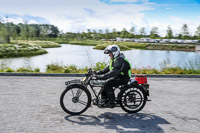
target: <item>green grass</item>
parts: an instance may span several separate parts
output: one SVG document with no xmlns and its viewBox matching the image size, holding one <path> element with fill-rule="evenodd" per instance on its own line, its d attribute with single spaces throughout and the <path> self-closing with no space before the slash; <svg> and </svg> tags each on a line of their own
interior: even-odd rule
<svg viewBox="0 0 200 133">
<path fill-rule="evenodd" d="M 187 68 L 183 68 L 176 66 L 178 67 L 167 67 L 159 69 L 151 68 L 149 65 L 148 67 L 138 68 L 132 68 L 131 72 L 133 73 L 131 74 L 186 74 L 193 75 L 200 74 L 200 69 Z M 65 66 L 54 63 L 51 64 L 47 65 L 46 69 L 47 68 L 45 73 L 87 73 L 87 71 L 88 67 L 82 68 L 78 68 L 77 66 L 73 65 Z M 16 69 L 16 70 L 6 67 L 6 65 L 2 64 L 0 64 L 0 72 L 31 72 L 36 73 L 40 72 L 40 69 L 38 68 L 33 68 L 27 67 L 29 68 L 24 68 L 24 67 Z M 102 70 L 106 65 L 106 63 L 98 62 L 93 68 L 95 71 L 100 70 Z"/>
<path fill-rule="evenodd" d="M 195 51 L 195 46 L 193 45 L 186 45 L 168 44 L 160 44 L 142 43 L 131 42 L 115 41 L 104 41 L 98 40 L 100 41 L 95 40 L 83 39 L 84 40 L 72 39 L 62 39 L 59 38 L 55 39 L 46 39 L 50 41 L 28 41 L 28 42 L 31 45 L 38 45 L 44 48 L 47 48 L 60 47 L 60 44 L 70 44 L 86 46 L 95 46 L 94 49 L 97 49 L 101 50 L 105 49 L 107 45 L 113 44 L 118 45 L 121 49 L 122 50 L 141 49 L 150 50 L 162 50 L 185 51 Z M 27 42 L 27 41 L 23 40 L 13 40 L 10 42 L 17 44 L 26 44 Z"/>
<path fill-rule="evenodd" d="M 14 72 L 25 73 L 29 72 L 34 73 L 39 73 L 40 71 L 40 69 L 38 68 L 34 68 L 34 69 L 30 67 L 22 67 L 15 70 L 6 66 L 5 64 L 1 63 L 0 66 L 0 72 Z"/>
<path fill-rule="evenodd" d="M 32 41 L 28 44 L 35 46 L 41 46 L 43 48 L 50 48 L 61 47 L 61 45 L 57 43 L 49 41 Z"/>
<path fill-rule="evenodd" d="M 121 50 L 129 50 L 135 48 L 133 49 L 137 49 L 154 50 L 166 50 L 183 51 L 195 51 L 195 46 L 193 45 L 184 45 L 168 44 L 156 44 L 144 43 L 128 42 L 118 42 L 114 41 L 114 42 L 109 41 L 105 41 L 105 42 L 99 44 L 94 47 L 94 49 L 98 49 L 102 50 L 106 48 L 107 45 L 111 45 L 112 44 L 117 45 L 119 46 Z"/>
<path fill-rule="evenodd" d="M 182 51 L 195 51 L 195 46 L 193 45 L 183 45 L 179 44 L 181 45 L 171 44 L 150 44 L 147 48 L 147 49 L 154 50 L 167 50 Z"/>
<path fill-rule="evenodd" d="M 111 45 L 109 43 L 105 43 L 103 44 L 99 44 L 94 47 L 94 49 L 104 50 L 108 45 Z M 118 43 L 118 47 L 119 46 L 121 51 L 130 50 L 132 50 L 128 47 L 123 45 L 119 45 Z"/>
<path fill-rule="evenodd" d="M 73 65 L 66 66 L 62 66 L 58 64 L 52 63 L 54 64 L 51 64 L 47 65 L 46 73 L 86 73 L 87 72 L 87 68 L 77 68 L 77 66 Z"/>
<path fill-rule="evenodd" d="M 61 47 L 61 45 L 57 43 L 50 41 L 28 41 L 28 44 L 34 46 L 39 46 L 43 48 L 50 48 Z M 16 44 L 27 44 L 27 41 L 23 40 L 12 40 L 11 43 Z"/>
<path fill-rule="evenodd" d="M 4 58 L 17 57 L 22 57 L 31 56 L 43 54 L 47 53 L 47 51 L 43 49 L 39 46 L 35 46 L 23 44 L 17 45 L 19 44 L 0 44 L 0 58 Z"/>
<path fill-rule="evenodd" d="M 131 50 L 133 48 L 144 49 L 148 46 L 150 45 L 146 44 L 139 43 L 129 42 L 123 42 L 109 41 L 105 41 L 95 46 L 94 49 L 104 50 L 108 45 L 117 45 L 121 48 L 119 49 L 123 51 L 126 50 Z"/>
<path fill-rule="evenodd" d="M 80 45 L 91 46 L 95 46 L 100 43 L 102 43 L 102 41 L 88 40 L 69 40 L 68 43 L 71 44 Z"/>
<path fill-rule="evenodd" d="M 116 41 L 103 41 L 87 40 L 68 40 L 67 44 L 68 43 L 71 44 L 80 45 L 91 46 L 95 46 L 94 49 L 104 50 L 107 46 L 108 45 L 117 45 L 119 46 L 121 50 L 126 50 L 137 49 L 154 50 L 165 50 L 182 51 L 195 51 L 195 46 L 193 45 L 185 45 L 169 44 L 159 44 L 143 43 L 130 42 Z"/>
</svg>

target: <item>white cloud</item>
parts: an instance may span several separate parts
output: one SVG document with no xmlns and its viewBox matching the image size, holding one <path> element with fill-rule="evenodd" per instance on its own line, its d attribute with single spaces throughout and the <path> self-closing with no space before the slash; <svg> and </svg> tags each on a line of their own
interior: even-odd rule
<svg viewBox="0 0 200 133">
<path fill-rule="evenodd" d="M 183 24 L 187 24 L 190 34 L 193 35 L 195 32 L 199 24 L 199 23 L 198 19 L 190 20 L 175 16 L 171 16 L 171 17 L 164 19 L 157 20 L 151 19 L 153 20 L 148 20 L 148 25 L 147 27 L 153 28 L 151 27 L 155 26 L 159 28 L 159 33 L 161 36 L 165 36 L 166 34 L 167 27 L 170 26 L 172 28 L 174 35 L 177 34 L 179 34 L 181 31 L 181 27 L 182 29 Z"/>
<path fill-rule="evenodd" d="M 151 3 L 153 2 L 149 3 L 151 2 L 145 2 L 144 5 L 155 5 L 157 3 Z"/>
<path fill-rule="evenodd" d="M 150 1 L 148 0 L 141 0 L 142 2 L 147 3 Z"/>
<path fill-rule="evenodd" d="M 140 0 L 111 0 L 111 2 L 138 2 Z"/>
<path fill-rule="evenodd" d="M 144 18 L 144 13 L 141 11 L 152 10 L 154 9 L 147 5 L 126 4 L 124 5 L 108 5 L 97 0 L 75 0 L 71 1 L 61 0 L 59 2 L 55 1 L 49 1 L 45 0 L 41 1 L 38 0 L 25 2 L 22 5 L 21 1 L 17 2 L 14 2 L 15 7 L 13 4 L 9 5 L 10 0 L 2 2 L 0 6 L 1 12 L 8 13 L 13 13 L 18 14 L 22 16 L 25 15 L 38 16 L 44 18 L 48 20 L 50 24 L 53 24 L 58 26 L 60 30 L 67 31 L 80 31 L 88 29 L 104 29 L 108 28 L 110 29 L 115 28 L 121 30 L 124 28 L 130 29 L 129 28 L 134 25 L 142 25 Z M 120 0 L 123 1 L 132 2 L 137 0 Z"/>
<path fill-rule="evenodd" d="M 23 23 L 24 19 L 23 21 L 23 18 L 20 17 L 16 18 L 12 18 L 10 17 L 6 18 L 5 16 L 1 15 L 0 16 L 0 20 L 4 22 L 13 22 L 14 24 Z"/>
<path fill-rule="evenodd" d="M 181 29 L 183 25 L 183 24 L 187 24 L 188 26 L 188 27 L 190 34 L 194 34 L 194 33 L 196 30 L 199 24 L 199 20 L 196 18 L 197 19 L 194 18 L 193 20 L 181 18 L 182 17 L 173 16 L 170 18 L 172 22 L 175 29 L 176 29 L 179 33 Z"/>
<path fill-rule="evenodd" d="M 153 26 L 157 26 L 161 35 L 165 35 L 166 31 L 168 25 L 170 25 L 175 32 L 180 32 L 181 27 L 184 23 L 188 24 L 189 29 L 192 33 L 195 31 L 198 24 L 199 24 L 200 16 L 193 20 L 187 20 L 179 17 L 173 16 L 169 18 L 163 18 L 162 16 L 158 19 L 151 18 L 147 20 L 145 17 L 145 11 L 154 10 L 154 8 L 150 7 L 157 3 L 148 3 L 148 0 L 142 0 L 143 4 L 130 4 L 110 5 L 100 2 L 97 0 L 75 0 L 71 1 L 65 0 L 54 1 L 44 0 L 41 1 L 37 0 L 32 0 L 28 1 L 24 0 L 17 1 L 9 0 L 1 2 L 0 8 L 1 10 L 0 15 L 3 13 L 14 13 L 20 16 L 27 16 L 25 15 L 36 16 L 45 19 L 51 24 L 58 26 L 60 30 L 62 30 L 65 32 L 71 31 L 74 32 L 80 32 L 84 30 L 91 29 L 97 29 L 95 30 L 101 29 L 105 30 L 107 27 L 110 31 L 114 28 L 121 30 L 125 27 L 128 31 L 132 26 L 136 27 L 137 32 L 141 27 L 145 27 L 147 34 Z M 16 23 L 23 22 L 23 17 L 19 18 L 9 18 L 9 21 L 12 21 Z M 135 2 L 140 0 L 112 0 L 112 2 L 116 1 L 127 2 Z M 29 18 L 30 19 L 29 23 L 39 23 L 34 19 Z"/>
<path fill-rule="evenodd" d="M 96 5 L 84 6 L 84 9 L 87 8 L 87 11 L 84 10 L 83 11 L 83 7 L 78 9 L 74 12 L 68 11 L 68 13 L 64 13 L 56 16 L 49 19 L 50 22 L 59 26 L 59 28 L 64 29 L 64 31 L 80 31 L 88 29 L 104 29 L 109 28 L 111 31 L 114 27 L 118 30 L 122 30 L 124 28 L 130 29 L 132 26 L 136 25 L 140 25 L 144 22 L 143 21 L 144 14 L 140 12 L 147 10 L 152 10 L 154 9 L 147 6 L 135 5 L 112 5 L 112 6 L 104 4 L 98 4 Z M 92 12 L 88 12 L 88 11 L 91 11 Z"/>
</svg>

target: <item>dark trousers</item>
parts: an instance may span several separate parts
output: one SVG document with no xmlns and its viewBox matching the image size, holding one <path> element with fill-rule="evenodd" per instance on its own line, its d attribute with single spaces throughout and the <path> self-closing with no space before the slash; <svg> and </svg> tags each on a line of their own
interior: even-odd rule
<svg viewBox="0 0 200 133">
<path fill-rule="evenodd" d="M 103 99 L 108 98 L 109 98 L 109 100 L 112 104 L 115 100 L 115 96 L 113 87 L 117 87 L 121 85 L 127 84 L 129 80 L 123 80 L 119 78 L 117 79 L 110 78 L 112 79 L 108 79 L 105 84 L 104 87 L 103 91 L 101 92 L 101 96 Z"/>
</svg>

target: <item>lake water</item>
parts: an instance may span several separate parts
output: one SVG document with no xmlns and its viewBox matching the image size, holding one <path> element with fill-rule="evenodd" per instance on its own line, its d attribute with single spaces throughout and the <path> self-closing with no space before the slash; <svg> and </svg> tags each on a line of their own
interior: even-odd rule
<svg viewBox="0 0 200 133">
<path fill-rule="evenodd" d="M 46 65 L 53 63 L 57 63 L 60 65 L 75 65 L 80 68 L 87 66 L 94 66 L 98 62 L 108 62 L 109 60 L 109 56 L 104 54 L 102 50 L 95 50 L 94 51 L 93 46 L 83 46 L 66 44 L 62 44 L 62 47 L 58 48 L 50 48 L 46 49 L 48 52 L 48 54 L 35 56 L 31 57 L 9 58 L 5 59 L 0 59 L 0 64 L 5 64 L 9 67 L 14 69 L 22 67 L 28 67 L 37 68 L 38 66 L 43 73 L 46 69 Z M 160 69 L 161 65 L 164 61 L 168 62 L 170 66 L 176 66 L 187 67 L 187 65 L 186 65 L 189 61 L 194 64 L 195 60 L 199 60 L 200 58 L 200 53 L 196 52 L 169 51 L 149 50 L 145 50 L 131 49 L 133 50 L 126 51 L 122 51 L 122 52 L 129 60 L 132 66 L 133 67 L 137 68 L 148 67 Z"/>
</svg>

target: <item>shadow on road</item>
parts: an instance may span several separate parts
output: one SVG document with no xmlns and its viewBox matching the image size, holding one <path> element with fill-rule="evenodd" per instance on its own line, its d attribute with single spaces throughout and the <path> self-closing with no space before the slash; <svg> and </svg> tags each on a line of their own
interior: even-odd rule
<svg viewBox="0 0 200 133">
<path fill-rule="evenodd" d="M 140 133 L 149 132 L 164 133 L 163 129 L 160 126 L 159 128 L 159 124 L 170 124 L 168 121 L 158 116 L 151 114 L 138 113 L 136 114 L 125 114 L 127 113 L 121 114 L 119 114 L 107 112 L 98 116 L 81 115 L 77 116 L 73 116 L 69 115 L 65 117 L 65 120 L 70 122 L 75 123 L 82 125 L 87 125 L 102 126 L 106 128 L 107 129 L 112 129 L 117 131 L 115 132 L 132 133 Z"/>
</svg>

